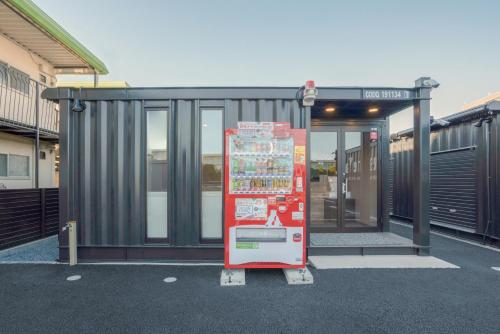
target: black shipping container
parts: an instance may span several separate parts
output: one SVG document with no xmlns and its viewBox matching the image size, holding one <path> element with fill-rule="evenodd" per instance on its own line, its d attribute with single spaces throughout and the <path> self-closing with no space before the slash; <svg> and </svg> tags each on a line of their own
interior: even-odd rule
<svg viewBox="0 0 500 334">
<path fill-rule="evenodd" d="M 498 118 L 500 102 L 494 101 L 484 105 L 449 116 L 431 124 L 430 147 L 431 151 L 430 162 L 430 202 L 429 213 L 432 224 L 461 231 L 500 238 L 500 219 L 498 209 L 500 205 L 500 124 Z M 412 129 L 391 136 L 391 157 L 393 164 L 392 214 L 397 217 L 411 219 L 413 215 L 413 198 L 412 191 L 413 169 L 412 162 L 413 148 Z"/>
</svg>

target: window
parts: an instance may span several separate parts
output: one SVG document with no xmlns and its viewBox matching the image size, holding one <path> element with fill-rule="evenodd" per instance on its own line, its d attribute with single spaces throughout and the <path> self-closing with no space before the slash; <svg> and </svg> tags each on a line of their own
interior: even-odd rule
<svg viewBox="0 0 500 334">
<path fill-rule="evenodd" d="M 26 178 L 30 176 L 30 157 L 21 155 L 9 154 L 0 154 L 0 177 L 17 177 Z"/>
<path fill-rule="evenodd" d="M 29 177 L 30 173 L 29 172 L 29 156 L 26 156 L 10 154 L 8 163 L 9 167 L 9 177 Z"/>
<path fill-rule="evenodd" d="M 201 153 L 202 161 L 201 166 L 202 170 L 201 174 L 202 190 L 202 214 L 201 231 L 202 239 L 222 239 L 222 216 L 223 190 L 222 186 L 223 178 L 223 110 L 209 109 L 205 109 L 201 111 Z"/>
<path fill-rule="evenodd" d="M 7 154 L 0 154 L 0 177 L 7 177 L 7 163 L 8 159 L 7 158 Z"/>
<path fill-rule="evenodd" d="M 46 153 L 47 152 L 43 151 L 38 152 L 40 153 L 39 159 L 42 160 L 46 160 Z"/>
<path fill-rule="evenodd" d="M 168 110 L 149 110 L 147 113 L 147 229 L 147 239 L 166 239 L 168 236 L 168 217 L 167 213 L 168 187 Z"/>
<path fill-rule="evenodd" d="M 7 86 L 8 78 L 8 68 L 6 63 L 0 62 L 0 85 L 5 86 Z"/>
<path fill-rule="evenodd" d="M 10 87 L 21 92 L 25 94 L 29 94 L 29 76 L 23 72 L 16 69 L 12 67 L 9 67 L 10 81 Z"/>
</svg>

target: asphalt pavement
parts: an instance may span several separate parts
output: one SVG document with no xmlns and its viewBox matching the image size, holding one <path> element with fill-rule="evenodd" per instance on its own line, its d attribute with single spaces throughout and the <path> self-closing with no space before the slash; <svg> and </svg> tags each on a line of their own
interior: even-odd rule
<svg viewBox="0 0 500 334">
<path fill-rule="evenodd" d="M 457 265 L 461 269 L 367 269 L 311 270 L 316 281 L 310 286 L 288 286 L 281 270 L 247 270 L 247 285 L 243 287 L 219 287 L 221 267 L 112 265 L 79 265 L 74 267 L 58 264 L 0 264 L 0 333 L 331 333 L 500 333 L 500 272 L 490 268 L 500 266 L 500 253 L 432 234 L 432 255 Z M 393 225 L 393 232 L 407 236 L 411 230 L 404 226 Z M 65 278 L 75 274 L 82 275 L 81 280 L 69 282 Z M 176 277 L 177 281 L 170 283 L 162 282 L 165 277 Z"/>
</svg>

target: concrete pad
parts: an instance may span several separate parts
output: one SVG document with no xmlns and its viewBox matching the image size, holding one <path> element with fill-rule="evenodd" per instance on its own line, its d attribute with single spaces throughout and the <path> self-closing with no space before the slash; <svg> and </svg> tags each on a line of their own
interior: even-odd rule
<svg viewBox="0 0 500 334">
<path fill-rule="evenodd" d="M 401 255 L 371 255 L 367 256 L 309 256 L 309 262 L 317 269 L 346 269 L 369 268 L 391 269 L 402 268 L 424 268 L 443 269 L 447 268 L 454 269 L 461 268 L 455 265 L 431 256 Z"/>
<path fill-rule="evenodd" d="M 306 266 L 305 268 L 295 269 L 283 269 L 286 279 L 289 285 L 313 284 L 313 277 L 311 273 Z"/>
<path fill-rule="evenodd" d="M 220 284 L 222 286 L 236 286 L 245 285 L 245 269 L 223 269 L 221 273 Z"/>
<path fill-rule="evenodd" d="M 500 271 L 500 267 L 491 267 L 493 270 Z"/>
</svg>

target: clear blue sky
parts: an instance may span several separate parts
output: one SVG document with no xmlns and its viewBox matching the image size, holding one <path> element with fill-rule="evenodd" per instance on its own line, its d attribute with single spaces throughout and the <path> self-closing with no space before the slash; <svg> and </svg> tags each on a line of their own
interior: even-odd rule
<svg viewBox="0 0 500 334">
<path fill-rule="evenodd" d="M 126 80 L 133 86 L 165 86 L 276 85 L 299 86 L 307 79 L 313 79 L 321 86 L 368 85 L 413 87 L 413 81 L 420 76 L 430 76 L 441 82 L 441 87 L 433 92 L 432 115 L 440 117 L 459 111 L 463 104 L 500 89 L 500 26 L 499 21 L 500 1 L 395 1 L 270 1 L 203 1 L 57 0 L 34 0 L 40 7 L 105 62 L 110 72 L 103 80 Z M 396 131 L 411 126 L 411 113 L 405 112 L 393 118 L 392 130 Z"/>
</svg>

